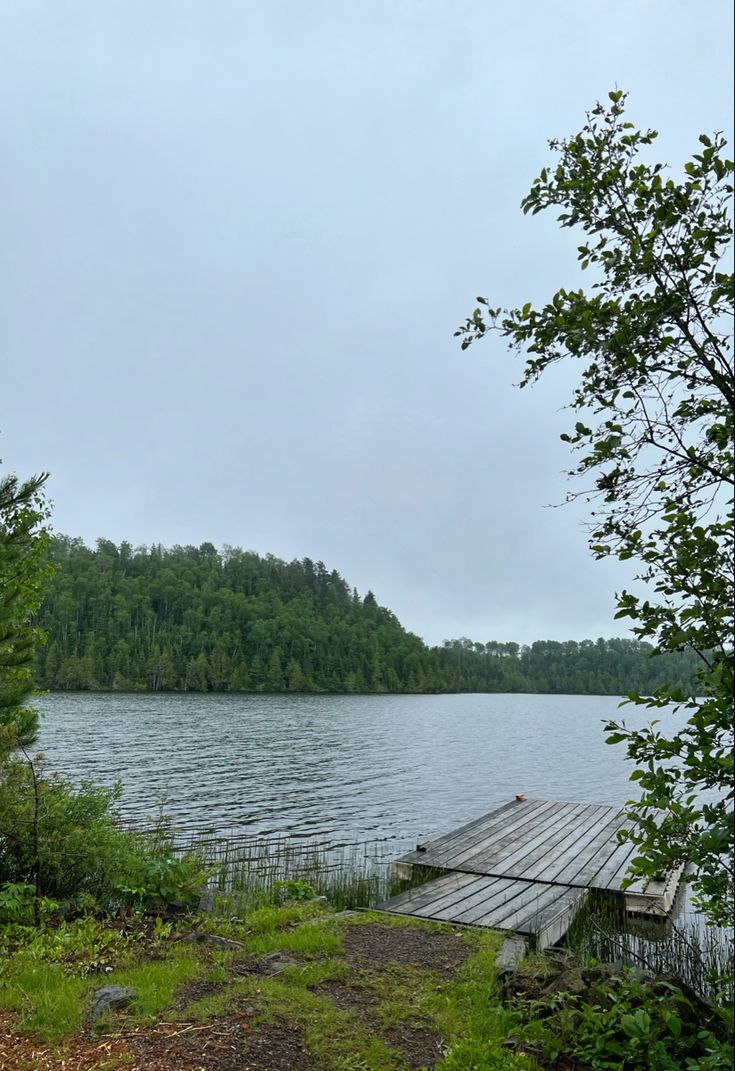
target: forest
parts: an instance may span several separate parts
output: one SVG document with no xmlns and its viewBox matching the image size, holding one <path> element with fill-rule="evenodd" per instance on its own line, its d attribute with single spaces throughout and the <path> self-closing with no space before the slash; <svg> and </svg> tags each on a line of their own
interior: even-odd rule
<svg viewBox="0 0 735 1071">
<path fill-rule="evenodd" d="M 696 689 L 696 657 L 689 651 L 652 656 L 649 644 L 630 639 L 537 641 L 527 646 L 507 642 L 454 639 L 434 648 L 404 629 L 392 611 L 380 605 L 371 590 L 362 596 L 337 572 L 307 558 L 290 562 L 230 546 L 218 551 L 213 545 L 137 548 L 100 539 L 93 550 L 78 539 L 59 535 L 49 551 L 54 570 L 35 622 L 47 635 L 36 656 L 36 684 L 47 690 L 134 691 L 373 693 L 508 692 L 623 695 L 633 690 L 648 694 L 667 681 L 691 695 Z"/>
</svg>

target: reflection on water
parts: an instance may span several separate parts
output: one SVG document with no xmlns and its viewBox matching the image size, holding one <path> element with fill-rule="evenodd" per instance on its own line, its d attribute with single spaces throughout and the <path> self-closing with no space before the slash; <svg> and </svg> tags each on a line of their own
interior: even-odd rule
<svg viewBox="0 0 735 1071">
<path fill-rule="evenodd" d="M 335 844 L 385 840 L 400 846 L 457 826 L 523 792 L 525 796 L 622 805 L 634 790 L 628 779 L 631 770 L 622 747 L 605 745 L 602 721 L 620 715 L 616 697 L 515 695 L 389 696 L 283 696 L 58 694 L 44 697 L 39 703 L 43 716 L 39 745 L 51 767 L 76 781 L 86 779 L 109 785 L 120 779 L 124 786 L 121 810 L 126 819 L 144 824 L 161 804 L 180 829 L 258 835 L 285 834 Z M 626 707 L 625 721 L 646 721 L 645 713 Z"/>
</svg>

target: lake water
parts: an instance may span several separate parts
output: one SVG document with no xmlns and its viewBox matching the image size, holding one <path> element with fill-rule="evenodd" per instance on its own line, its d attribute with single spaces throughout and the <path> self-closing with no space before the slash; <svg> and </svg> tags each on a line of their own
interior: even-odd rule
<svg viewBox="0 0 735 1071">
<path fill-rule="evenodd" d="M 51 767 L 76 782 L 85 779 L 110 786 L 120 779 L 124 787 L 120 810 L 126 820 L 145 825 L 160 806 L 181 830 L 258 836 L 281 835 L 316 840 L 332 846 L 379 840 L 397 849 L 470 820 L 522 793 L 529 797 L 623 805 L 634 791 L 623 746 L 606 746 L 602 722 L 622 715 L 628 723 L 648 721 L 647 714 L 610 697 L 523 695 L 371 696 L 126 695 L 67 693 L 47 696 L 38 702 L 43 716 L 39 744 Z"/>
</svg>

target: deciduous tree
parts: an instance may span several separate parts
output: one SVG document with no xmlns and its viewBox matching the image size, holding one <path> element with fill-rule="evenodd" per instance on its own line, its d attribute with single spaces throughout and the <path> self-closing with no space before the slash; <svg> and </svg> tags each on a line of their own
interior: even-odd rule
<svg viewBox="0 0 735 1071">
<path fill-rule="evenodd" d="M 549 142 L 557 163 L 543 170 L 521 205 L 525 213 L 558 208 L 560 226 L 580 231 L 579 261 L 595 277 L 590 289 L 561 289 L 542 307 L 497 308 L 484 298 L 458 331 L 463 348 L 494 331 L 527 356 L 521 387 L 535 382 L 552 363 L 575 360 L 580 372 L 570 405 L 579 417 L 565 439 L 579 455 L 572 474 L 585 481 L 581 492 L 591 502 L 591 549 L 598 558 L 611 556 L 640 563 L 641 592 L 621 592 L 616 616 L 631 619 L 634 634 L 652 641 L 658 651 L 694 650 L 700 660 L 700 699 L 688 702 L 676 687 L 661 688 L 653 696 L 629 698 L 650 707 L 684 706 L 688 720 L 680 731 L 665 730 L 665 720 L 641 731 L 611 722 L 609 741 L 626 743 L 642 795 L 631 807 L 637 822 L 632 836 L 641 851 L 636 871 L 648 876 L 688 859 L 695 864 L 694 890 L 712 922 L 730 919 L 733 900 L 732 612 L 733 592 L 732 506 L 734 385 L 730 349 L 734 282 L 729 262 L 733 164 L 724 156 L 725 142 L 721 134 L 699 136 L 700 147 L 677 179 L 649 156 L 657 131 L 639 129 L 625 117 L 626 96 L 617 90 L 588 114 L 583 130 L 569 139 Z M 659 826 L 649 808 L 663 809 L 668 816 Z"/>
</svg>

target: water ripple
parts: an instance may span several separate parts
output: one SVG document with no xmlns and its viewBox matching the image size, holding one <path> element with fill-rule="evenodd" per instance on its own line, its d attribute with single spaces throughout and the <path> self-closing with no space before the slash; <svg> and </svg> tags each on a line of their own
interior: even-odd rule
<svg viewBox="0 0 735 1071">
<path fill-rule="evenodd" d="M 337 844 L 377 839 L 408 843 L 461 824 L 522 792 L 530 797 L 621 804 L 632 794 L 623 748 L 606 746 L 601 722 L 617 715 L 618 699 L 607 697 L 500 695 L 335 697 L 331 696 L 125 695 L 60 694 L 45 696 L 39 703 L 43 716 L 39 745 L 51 767 L 76 782 L 88 780 L 107 785 L 122 781 L 121 816 L 142 824 L 162 806 L 178 828 L 189 831 L 306 837 Z M 626 720 L 644 719 L 636 710 Z"/>
</svg>

